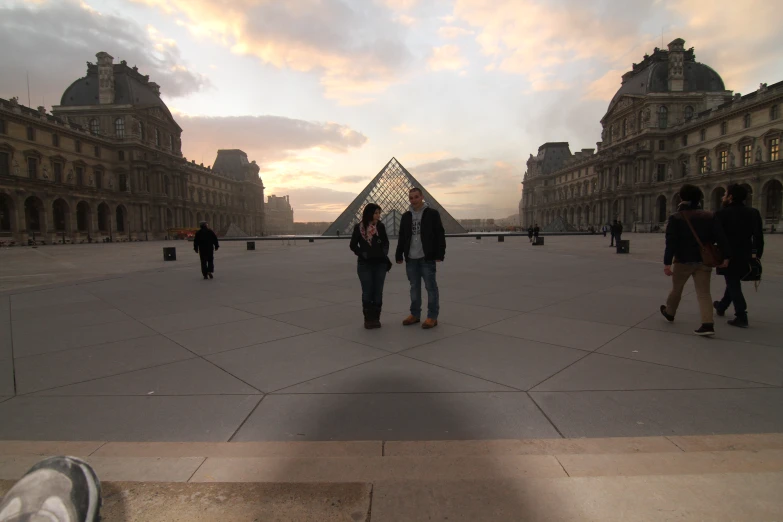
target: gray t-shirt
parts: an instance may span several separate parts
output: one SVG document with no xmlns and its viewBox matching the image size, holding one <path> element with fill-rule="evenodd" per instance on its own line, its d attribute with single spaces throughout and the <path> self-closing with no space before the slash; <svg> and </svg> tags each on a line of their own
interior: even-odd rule
<svg viewBox="0 0 783 522">
<path fill-rule="evenodd" d="M 419 211 L 411 210 L 412 216 L 412 233 L 408 257 L 410 259 L 420 259 L 425 257 L 421 237 L 421 225 L 424 208 L 423 206 Z"/>
</svg>

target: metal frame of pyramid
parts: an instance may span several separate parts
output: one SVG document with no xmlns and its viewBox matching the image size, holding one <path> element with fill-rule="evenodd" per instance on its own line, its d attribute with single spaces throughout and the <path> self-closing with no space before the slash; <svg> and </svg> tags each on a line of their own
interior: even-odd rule
<svg viewBox="0 0 783 522">
<path fill-rule="evenodd" d="M 465 233 L 465 230 L 394 157 L 386 165 L 330 226 L 322 235 L 327 236 L 351 234 L 354 226 L 360 221 L 364 206 L 368 203 L 375 203 L 382 207 L 382 220 L 390 237 L 399 235 L 401 216 L 409 209 L 410 205 L 408 197 L 410 188 L 417 187 L 421 189 L 425 200 L 430 207 L 439 211 L 446 234 Z"/>
</svg>

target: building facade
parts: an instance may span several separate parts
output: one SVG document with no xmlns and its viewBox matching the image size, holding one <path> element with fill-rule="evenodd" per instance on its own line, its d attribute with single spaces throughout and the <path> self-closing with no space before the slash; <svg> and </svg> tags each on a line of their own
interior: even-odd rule
<svg viewBox="0 0 783 522">
<path fill-rule="evenodd" d="M 762 84 L 757 91 L 743 96 L 727 91 L 720 76 L 708 66 L 696 62 L 693 48 L 685 50 L 684 40 L 678 39 L 670 43 L 667 50 L 657 49 L 622 77 L 622 84 L 601 121 L 603 132 L 596 149 L 584 149 L 572 154 L 567 142 L 547 143 L 528 159 L 520 205 L 520 221 L 526 227 L 536 222 L 543 227 L 561 220 L 578 229 L 602 225 L 616 219 L 622 221 L 626 230 L 649 231 L 661 230 L 669 214 L 675 211 L 679 202 L 678 189 L 687 182 L 702 189 L 705 209 L 718 210 L 727 186 L 734 183 L 744 184 L 751 194 L 748 203 L 760 210 L 767 230 L 780 225 L 783 182 L 783 165 L 780 148 L 783 137 L 783 81 L 770 86 Z"/>
<path fill-rule="evenodd" d="M 96 64 L 88 63 L 86 76 L 77 80 L 65 90 L 60 103 L 49 115 L 42 106 L 36 110 L 20 105 L 17 99 L 0 99 L 0 242 L 26 244 L 31 240 L 48 242 L 127 241 L 164 238 L 171 235 L 171 229 L 196 227 L 199 221 L 207 221 L 219 232 L 235 222 L 253 236 L 264 233 L 264 186 L 258 174 L 259 168 L 243 151 L 220 150 L 213 167 L 205 167 L 183 157 L 181 150 L 181 129 L 160 97 L 159 86 L 123 62 L 114 65 L 112 56 L 101 52 Z"/>
<path fill-rule="evenodd" d="M 294 212 L 290 204 L 289 196 L 283 196 L 269 195 L 265 207 L 265 232 L 269 235 L 290 235 L 294 234 Z"/>
</svg>

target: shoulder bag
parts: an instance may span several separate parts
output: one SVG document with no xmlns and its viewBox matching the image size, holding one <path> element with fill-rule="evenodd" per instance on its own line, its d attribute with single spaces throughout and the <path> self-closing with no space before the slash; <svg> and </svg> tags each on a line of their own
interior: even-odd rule
<svg viewBox="0 0 783 522">
<path fill-rule="evenodd" d="M 718 267 L 723 263 L 724 259 L 723 255 L 718 247 L 712 244 L 704 244 L 699 237 L 694 228 L 688 216 L 688 213 L 683 211 L 681 213 L 699 246 L 703 264 L 708 267 Z"/>
</svg>

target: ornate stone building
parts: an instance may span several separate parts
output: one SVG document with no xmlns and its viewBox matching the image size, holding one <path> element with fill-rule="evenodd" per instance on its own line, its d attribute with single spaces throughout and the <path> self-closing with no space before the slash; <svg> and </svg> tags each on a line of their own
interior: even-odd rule
<svg viewBox="0 0 783 522">
<path fill-rule="evenodd" d="M 265 207 L 265 232 L 269 235 L 290 235 L 294 234 L 294 212 L 290 204 L 289 196 L 283 196 L 269 195 Z"/>
<path fill-rule="evenodd" d="M 717 210 L 726 188 L 731 183 L 745 184 L 751 193 L 750 204 L 759 209 L 768 229 L 780 224 L 783 182 L 783 164 L 780 147 L 783 136 L 783 81 L 770 86 L 762 84 L 758 90 L 744 96 L 727 91 L 720 76 L 706 65 L 696 62 L 693 48 L 685 50 L 683 39 L 670 42 L 667 50 L 656 49 L 622 77 L 622 84 L 601 121 L 603 132 L 597 149 L 586 149 L 572 154 L 567 143 L 546 143 L 528 160 L 520 206 L 520 220 L 525 227 L 537 221 L 544 228 L 560 218 L 579 229 L 620 219 L 627 230 L 649 231 L 659 229 L 679 203 L 678 190 L 686 181 L 702 189 L 705 209 Z"/>
<path fill-rule="evenodd" d="M 114 65 L 112 56 L 102 52 L 97 54 L 97 64 L 88 63 L 86 76 L 77 80 L 65 90 L 60 103 L 48 115 L 42 106 L 35 110 L 19 105 L 16 99 L 0 100 L 0 241 L 26 244 L 28 239 L 84 241 L 160 239 L 170 235 L 169 229 L 196 227 L 199 221 L 207 220 L 216 231 L 225 230 L 232 221 L 253 236 L 264 233 L 264 187 L 259 175 L 259 167 L 239 150 L 220 150 L 212 168 L 186 161 L 181 152 L 181 129 L 160 97 L 159 86 L 123 62 Z"/>
</svg>

